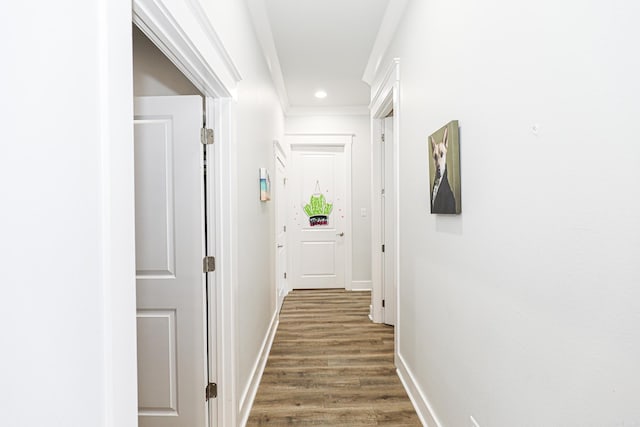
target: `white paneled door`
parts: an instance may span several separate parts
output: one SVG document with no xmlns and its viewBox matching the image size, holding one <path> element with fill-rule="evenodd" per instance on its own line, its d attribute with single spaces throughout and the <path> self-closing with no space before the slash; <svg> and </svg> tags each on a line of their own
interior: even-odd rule
<svg viewBox="0 0 640 427">
<path fill-rule="evenodd" d="M 203 114 L 203 104 L 201 96 L 180 96 L 176 97 L 141 97 L 135 99 L 134 141 L 135 147 L 135 185 L 138 363 L 138 391 L 139 423 L 140 427 L 162 427 L 205 426 L 207 422 L 207 404 L 205 400 L 205 389 L 207 381 L 206 312 L 206 294 L 203 270 L 203 257 L 205 248 L 203 158 L 200 136 Z"/>
<path fill-rule="evenodd" d="M 350 235 L 350 150 L 350 144 L 339 144 L 347 138 L 349 142 L 352 136 L 344 137 L 319 136 L 307 139 L 305 144 L 296 144 L 295 140 L 306 139 L 299 136 L 293 140 L 291 161 L 290 210 L 292 266 L 291 286 L 295 289 L 339 288 L 350 287 Z"/>
</svg>

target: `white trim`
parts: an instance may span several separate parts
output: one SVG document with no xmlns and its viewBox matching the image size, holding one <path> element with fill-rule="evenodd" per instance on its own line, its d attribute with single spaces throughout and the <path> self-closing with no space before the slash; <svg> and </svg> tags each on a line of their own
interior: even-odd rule
<svg viewBox="0 0 640 427">
<path fill-rule="evenodd" d="M 264 0 L 247 0 L 247 4 L 252 20 L 254 29 L 262 50 L 281 104 L 284 114 L 287 115 L 290 107 L 286 87 L 284 82 L 283 75 L 277 52 L 269 19 Z"/>
<path fill-rule="evenodd" d="M 370 108 L 372 114 L 376 115 L 376 112 L 381 111 L 385 102 L 388 102 L 388 94 L 393 87 L 392 86 L 399 82 L 400 78 L 399 71 L 400 58 L 393 58 L 384 73 L 378 75 L 374 83 L 371 87 L 372 93 Z"/>
<path fill-rule="evenodd" d="M 251 411 L 252 406 L 262 378 L 267 361 L 275 336 L 279 322 L 277 309 L 273 315 L 268 329 L 262 344 L 261 349 L 251 371 L 249 379 L 240 397 L 239 412 L 240 425 L 245 426 Z"/>
<path fill-rule="evenodd" d="M 104 390 L 95 390 L 96 395 L 104 399 L 104 413 L 102 425 L 106 427 L 137 427 L 136 283 L 135 278 L 134 184 L 133 137 L 132 119 L 133 115 L 132 59 L 131 9 L 129 3 L 100 0 L 98 4 L 98 50 L 99 120 L 100 173 L 101 233 L 101 271 L 96 273 L 100 276 L 102 292 L 102 309 L 104 364 L 104 370 L 95 374 L 104 376 L 97 382 L 104 384 Z"/>
<path fill-rule="evenodd" d="M 274 149 L 274 155 L 278 155 L 284 159 L 286 162 L 287 157 L 286 153 L 283 147 L 283 146 L 279 140 L 275 140 L 273 141 Z"/>
<path fill-rule="evenodd" d="M 351 204 L 352 190 L 352 148 L 354 133 L 285 133 L 285 139 L 292 150 L 297 147 L 344 147 L 345 161 L 345 186 L 345 198 L 346 202 L 344 207 L 346 220 L 345 223 L 345 236 L 344 240 L 345 248 L 345 289 L 351 291 L 353 270 L 353 263 L 352 208 Z M 328 136 L 337 137 L 344 137 L 341 141 L 335 142 L 327 142 L 324 137 Z M 290 261 L 289 265 L 293 265 Z"/>
<path fill-rule="evenodd" d="M 282 224 L 286 229 L 290 229 L 288 218 L 288 202 L 286 182 L 288 178 L 287 173 L 288 158 L 283 146 L 279 140 L 273 140 L 274 154 L 274 176 L 276 180 L 280 177 L 278 171 L 278 163 L 281 163 L 285 176 L 285 194 L 278 194 L 277 190 L 278 186 L 272 186 L 272 191 L 275 191 L 275 213 L 274 220 L 276 245 L 279 243 L 277 237 L 279 225 L 278 218 L 281 209 L 284 210 L 284 224 Z M 285 230 L 284 243 L 286 252 L 285 259 L 285 265 L 283 270 L 278 268 L 277 253 L 275 258 L 276 266 L 274 269 L 275 275 L 274 280 L 277 306 L 276 309 L 279 313 L 284 300 L 290 291 L 288 281 L 285 277 L 285 287 L 281 293 L 278 286 L 282 274 L 286 273 L 289 269 L 290 264 L 289 243 L 288 234 Z M 276 247 L 276 254 L 279 249 Z"/>
<path fill-rule="evenodd" d="M 225 48 L 224 45 L 219 37 L 199 0 L 190 0 L 186 3 L 190 5 L 193 15 L 197 18 L 200 25 L 207 38 L 214 47 L 216 52 L 219 56 L 227 71 L 232 77 L 235 82 L 241 81 L 242 77 L 239 71 L 231 57 Z"/>
<path fill-rule="evenodd" d="M 197 25 L 191 25 L 191 22 L 179 22 L 175 16 L 176 10 L 170 10 L 168 0 L 133 0 L 133 21 L 141 30 L 176 66 L 204 95 L 216 97 L 229 97 L 235 92 L 235 88 L 240 78 L 239 72 L 220 42 L 216 33 L 210 26 L 204 28 L 202 24 L 205 20 L 196 13 L 197 6 L 190 2 L 190 7 L 181 2 L 179 7 L 188 8 L 179 15 L 183 20 L 195 21 Z M 186 28 L 193 32 L 197 32 L 212 43 L 206 59 L 201 51 L 194 43 L 187 33 Z"/>
<path fill-rule="evenodd" d="M 351 105 L 353 106 L 331 107 L 317 107 L 289 106 L 285 112 L 285 115 L 289 117 L 294 116 L 365 116 L 369 115 L 369 107 L 366 105 Z"/>
<path fill-rule="evenodd" d="M 216 290 L 217 332 L 216 338 L 218 357 L 217 371 L 218 379 L 218 426 L 237 425 L 237 396 L 236 385 L 237 371 L 236 330 L 235 315 L 237 308 L 237 250 L 236 246 L 237 238 L 237 185 L 236 181 L 237 155 L 235 128 L 235 102 L 227 98 L 214 99 L 216 113 L 215 114 L 216 144 L 214 144 L 214 164 L 213 185 L 209 187 L 215 194 L 215 247 L 213 251 L 217 262 L 215 274 Z"/>
<path fill-rule="evenodd" d="M 382 305 L 382 285 L 381 268 L 383 260 L 381 251 L 382 239 L 380 226 L 381 222 L 381 202 L 380 162 L 381 158 L 380 129 L 380 119 L 384 117 L 393 109 L 394 113 L 393 120 L 394 177 L 396 201 L 395 259 L 397 267 L 399 266 L 399 178 L 400 115 L 400 100 L 399 96 L 400 84 L 399 58 L 394 58 L 384 74 L 377 79 L 377 87 L 372 89 L 373 95 L 371 105 L 371 206 L 372 276 L 372 310 L 371 315 L 374 322 L 382 323 L 384 319 Z M 400 280 L 399 273 L 400 269 L 396 268 L 396 321 L 395 348 L 398 349 L 399 339 L 401 332 L 399 321 L 400 301 L 399 296 Z"/>
<path fill-rule="evenodd" d="M 401 355 L 397 353 L 396 360 L 397 373 L 413 405 L 420 420 L 424 426 L 431 427 L 441 427 L 442 425 L 437 417 L 433 408 L 425 394 L 418 384 L 412 372 Z"/>
<path fill-rule="evenodd" d="M 237 359 L 234 316 L 236 312 L 237 256 L 235 244 L 237 237 L 236 145 L 234 103 L 230 97 L 234 94 L 240 75 L 214 30 L 204 17 L 201 5 L 192 0 L 188 3 L 165 0 L 133 0 L 133 21 L 206 97 L 208 112 L 208 124 L 213 122 L 216 133 L 216 143 L 209 152 L 213 151 L 213 173 L 208 176 L 208 194 L 209 212 L 213 217 L 212 233 L 216 238 L 209 241 L 209 253 L 216 256 L 217 266 L 214 276 L 215 288 L 215 301 L 216 331 L 209 336 L 215 343 L 216 372 L 219 394 L 212 404 L 217 404 L 218 419 L 210 422 L 216 426 L 235 425 L 238 418 L 236 385 Z M 114 161 L 121 175 L 120 165 L 133 161 L 133 152 L 130 150 Z M 131 182 L 119 187 L 119 191 L 133 191 L 132 177 Z M 195 38 L 208 41 L 197 46 L 194 42 Z M 131 94 L 128 103 L 132 105 L 133 90 L 127 90 Z M 131 38 L 129 33 L 128 44 L 130 58 Z M 132 111 L 127 120 L 130 128 Z M 133 223 L 130 228 L 133 239 Z M 131 405 L 137 406 L 134 398 Z M 135 306 L 135 284 L 133 300 Z M 129 81 L 132 72 L 129 68 Z M 135 322 L 132 327 L 135 335 Z M 132 135 L 129 141 L 132 145 Z"/>
<path fill-rule="evenodd" d="M 406 0 L 397 0 L 389 2 L 387 7 L 368 60 L 362 79 L 367 84 L 371 85 L 374 77 L 377 73 L 381 62 L 385 53 L 395 34 L 402 17 L 408 1 Z"/>
<path fill-rule="evenodd" d="M 354 291 L 371 291 L 372 287 L 372 281 L 370 280 L 364 280 L 358 281 L 354 280 L 352 281 L 351 290 Z"/>
</svg>

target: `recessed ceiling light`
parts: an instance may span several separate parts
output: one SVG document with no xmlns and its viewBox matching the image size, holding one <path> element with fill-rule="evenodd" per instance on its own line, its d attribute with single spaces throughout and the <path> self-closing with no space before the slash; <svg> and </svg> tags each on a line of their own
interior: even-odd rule
<svg viewBox="0 0 640 427">
<path fill-rule="evenodd" d="M 317 92 L 316 90 L 315 97 L 321 99 L 322 99 L 327 97 L 327 93 L 323 90 L 318 90 Z"/>
</svg>

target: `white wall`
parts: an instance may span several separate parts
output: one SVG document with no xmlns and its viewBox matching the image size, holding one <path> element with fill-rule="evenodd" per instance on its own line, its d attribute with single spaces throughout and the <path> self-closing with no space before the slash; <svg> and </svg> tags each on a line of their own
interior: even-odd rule
<svg viewBox="0 0 640 427">
<path fill-rule="evenodd" d="M 285 132 L 290 133 L 354 133 L 352 149 L 352 200 L 353 252 L 353 280 L 356 286 L 370 286 L 371 276 L 371 228 L 370 213 L 371 209 L 370 190 L 371 157 L 370 140 L 370 120 L 368 116 L 357 116 L 288 116 L 285 121 Z M 366 211 L 366 217 L 361 217 L 361 211 L 363 207 Z"/>
<path fill-rule="evenodd" d="M 0 258 L 2 262 L 2 305 L 0 323 L 2 341 L 0 405 L 3 426 L 107 426 L 130 427 L 136 426 L 134 241 L 132 223 L 133 209 L 133 164 L 125 160 L 115 167 L 110 160 L 131 147 L 131 5 L 127 2 L 82 1 L 64 0 L 38 3 L 14 2 L 3 5 L 4 24 L 0 27 L 0 47 L 3 52 L 0 107 L 3 134 L 0 149 Z M 111 193 L 115 182 L 128 184 L 129 191 Z"/>
<path fill-rule="evenodd" d="M 131 2 L 120 0 L 87 0 L 81 3 L 65 0 L 33 6 L 13 3 L 3 11 L 9 19 L 0 29 L 3 54 L 1 110 L 5 143 L 0 148 L 1 195 L 0 223 L 5 307 L 0 312 L 4 350 L 0 354 L 3 384 L 0 394 L 3 422 L 8 425 L 94 426 L 127 427 L 137 425 L 136 408 L 134 234 L 133 230 L 132 73 Z M 258 166 L 272 167 L 272 140 L 283 136 L 283 116 L 262 56 L 253 35 L 244 2 L 207 2 L 209 14 L 225 24 L 220 38 L 233 43 L 228 47 L 244 79 L 233 92 L 237 125 L 233 130 L 238 145 L 237 268 L 238 325 L 237 336 L 240 389 L 246 385 L 275 309 L 275 286 L 273 282 L 273 205 L 258 204 Z M 183 26 L 194 47 L 215 71 L 221 58 L 197 23 L 191 3 L 165 1 L 169 13 Z M 217 83 L 234 85 L 234 74 L 224 68 Z M 38 390 L 46 390 L 46 399 L 38 399 Z"/>
<path fill-rule="evenodd" d="M 529 2 L 453 0 L 411 1 L 381 68 L 394 57 L 401 58 L 400 131 L 400 353 L 443 426 L 468 426 L 472 414 L 481 426 L 640 426 L 640 286 L 640 232 L 639 165 L 640 57 L 636 53 L 640 30 L 635 20 L 640 13 L 639 3 L 622 1 L 559 2 L 548 0 Z M 462 216 L 429 215 L 427 136 L 453 118 L 461 122 Z M 540 125 L 538 135 L 531 132 L 534 124 Z"/>
<path fill-rule="evenodd" d="M 164 96 L 187 95 L 202 95 L 198 90 L 152 42 L 134 24 L 133 29 L 133 66 L 134 96 Z"/>
<path fill-rule="evenodd" d="M 239 70 L 243 80 L 239 83 L 236 97 L 237 189 L 237 261 L 238 279 L 236 292 L 237 304 L 237 329 L 236 333 L 238 368 L 238 396 L 241 411 L 248 411 L 247 400 L 251 398 L 249 388 L 268 328 L 276 313 L 276 290 L 274 281 L 275 249 L 275 207 L 274 202 L 259 202 L 259 167 L 266 167 L 274 177 L 273 140 L 282 140 L 284 129 L 284 117 L 262 52 L 256 39 L 245 2 L 218 2 L 202 3 Z"/>
</svg>

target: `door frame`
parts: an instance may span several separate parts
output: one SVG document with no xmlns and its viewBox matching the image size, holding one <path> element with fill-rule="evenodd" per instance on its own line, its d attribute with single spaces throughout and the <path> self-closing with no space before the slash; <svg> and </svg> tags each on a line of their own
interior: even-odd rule
<svg viewBox="0 0 640 427">
<path fill-rule="evenodd" d="M 384 252 L 388 256 L 394 257 L 396 267 L 395 272 L 396 285 L 395 302 L 395 346 L 397 350 L 400 333 L 400 319 L 399 310 L 400 302 L 399 235 L 399 152 L 400 140 L 399 136 L 400 124 L 400 62 L 398 58 L 394 58 L 386 71 L 377 78 L 372 90 L 372 100 L 370 105 L 371 129 L 371 198 L 372 250 L 371 254 L 372 264 L 372 286 L 371 319 L 377 323 L 384 323 L 383 302 L 382 267 L 384 260 L 382 253 L 382 196 L 381 144 L 380 139 L 382 132 L 382 120 L 393 110 L 393 139 L 394 188 L 384 190 L 394 192 L 396 222 L 393 233 L 394 237 L 393 253 Z"/>
<path fill-rule="evenodd" d="M 352 162 L 352 144 L 355 134 L 351 133 L 285 133 L 285 141 L 287 142 L 291 152 L 297 147 L 302 147 L 309 149 L 327 147 L 344 147 L 345 161 L 345 197 L 346 201 L 345 206 L 345 236 L 344 240 L 345 250 L 345 290 L 352 291 L 354 287 L 352 279 L 353 275 L 352 261 L 353 257 L 352 249 L 353 245 L 352 226 Z M 327 142 L 325 137 L 341 137 L 340 141 L 332 142 Z M 288 266 L 292 265 L 292 250 L 288 251 Z M 290 218 L 290 214 L 286 217 Z"/>
<path fill-rule="evenodd" d="M 241 77 L 235 65 L 226 51 L 198 1 L 180 2 L 176 4 L 167 0 L 133 0 L 132 21 L 201 92 L 205 98 L 207 126 L 215 129 L 216 144 L 206 146 L 209 169 L 212 173 L 207 174 L 207 219 L 209 226 L 207 249 L 208 253 L 216 256 L 216 271 L 207 274 L 210 288 L 208 315 L 215 327 L 209 328 L 209 345 L 216 350 L 209 358 L 210 381 L 218 383 L 218 398 L 209 401 L 210 409 L 209 425 L 237 425 L 235 320 L 237 268 L 233 247 L 237 231 L 235 193 L 236 146 L 233 129 L 235 122 L 235 107 L 232 95 Z M 118 182 L 115 190 L 130 191 L 135 183 L 131 180 Z M 203 39 L 210 47 L 206 57 L 196 44 L 203 45 Z M 113 311 L 105 313 L 107 317 L 122 315 Z M 135 307 L 135 274 L 134 270 L 133 303 Z M 129 380 L 137 384 L 137 376 Z M 111 230 L 112 239 L 117 231 Z M 133 148 L 133 137 L 129 142 Z M 135 317 L 131 325 L 135 327 Z M 210 64 L 215 64 L 215 71 Z M 130 154 L 132 162 L 133 149 Z M 130 96 L 133 103 L 133 92 Z"/>
<path fill-rule="evenodd" d="M 289 229 L 288 212 L 288 191 L 285 183 L 285 194 L 279 194 L 277 191 L 278 185 L 272 187 L 276 189 L 275 196 L 276 211 L 274 223 L 276 246 L 277 244 L 278 228 L 282 225 Z M 288 271 L 289 263 L 289 241 L 288 234 L 285 230 L 285 247 L 286 251 L 285 260 L 285 266 L 283 270 L 279 269 L 278 256 L 278 248 L 275 249 L 276 256 L 275 265 L 275 278 L 277 311 L 280 311 L 283 302 L 280 299 L 278 282 L 283 278 L 281 276 Z M 273 140 L 274 152 L 274 178 L 277 180 L 281 178 L 278 172 L 278 164 L 281 164 L 285 172 L 285 181 L 288 172 L 287 167 L 287 155 L 282 145 L 279 140 Z M 289 283 L 287 279 L 282 300 L 290 292 Z M 284 224 L 279 223 L 279 216 L 284 211 Z"/>
</svg>

